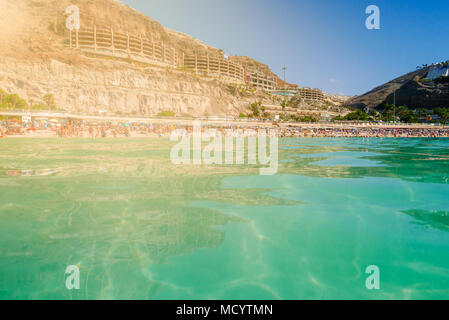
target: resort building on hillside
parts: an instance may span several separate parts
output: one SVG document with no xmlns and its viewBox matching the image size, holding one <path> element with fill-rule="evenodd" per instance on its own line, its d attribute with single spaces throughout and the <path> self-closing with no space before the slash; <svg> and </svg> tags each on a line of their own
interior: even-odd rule
<svg viewBox="0 0 449 320">
<path fill-rule="evenodd" d="M 94 26 L 91 28 L 84 28 L 80 30 L 72 30 L 69 34 L 69 44 L 70 48 L 78 49 L 85 52 L 97 55 L 106 56 L 161 66 L 176 67 L 183 63 L 183 53 L 173 47 L 166 45 L 162 42 L 156 42 L 150 39 L 144 37 L 121 32 L 116 32 L 111 28 Z"/>
<path fill-rule="evenodd" d="M 310 101 L 323 102 L 325 98 L 324 94 L 321 90 L 317 89 L 314 89 L 306 87 L 300 88 L 296 86 L 295 88 L 293 84 L 289 86 L 279 87 L 275 90 L 268 90 L 268 92 L 274 95 L 285 96 L 297 96 L 301 98 L 306 101 Z"/>
<path fill-rule="evenodd" d="M 445 77 L 449 76 L 449 67 L 447 66 L 435 66 L 437 67 L 433 67 L 429 70 L 426 78 L 430 80 L 433 80 L 437 78 L 442 76 Z"/>
<path fill-rule="evenodd" d="M 155 41 L 151 38 L 115 31 L 111 28 L 95 26 L 69 32 L 68 47 L 92 54 L 117 58 L 127 61 L 131 61 L 164 67 L 180 68 L 193 73 L 217 78 L 227 83 L 245 85 L 279 95 L 298 95 L 305 100 L 318 101 L 324 101 L 324 95 L 319 89 L 303 88 L 284 82 L 272 73 L 246 69 L 240 64 L 220 55 L 196 54 L 186 54 L 182 51 L 160 41 Z M 429 75 L 435 78 L 439 76 L 448 74 L 448 67 L 429 70 Z"/>
<path fill-rule="evenodd" d="M 302 99 L 312 101 L 317 101 L 321 102 L 324 101 L 324 95 L 322 91 L 318 89 L 314 89 L 306 87 L 302 88 L 297 89 L 297 95 L 301 97 Z"/>
<path fill-rule="evenodd" d="M 233 62 L 221 56 L 216 56 L 204 55 L 200 56 L 196 54 L 194 55 L 183 55 L 183 67 L 189 70 L 193 71 L 197 74 L 202 74 L 216 77 L 221 78 L 229 82 L 245 84 L 245 71 L 243 67 L 239 64 Z"/>
<path fill-rule="evenodd" d="M 264 90 L 275 90 L 277 87 L 277 81 L 276 77 L 262 73 L 263 72 L 247 72 L 246 75 L 246 82 L 250 85 L 256 88 Z"/>
</svg>

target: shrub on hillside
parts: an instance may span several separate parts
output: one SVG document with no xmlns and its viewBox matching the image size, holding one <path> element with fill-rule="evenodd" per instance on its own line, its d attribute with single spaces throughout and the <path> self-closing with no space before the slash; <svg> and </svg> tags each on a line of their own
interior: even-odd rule
<svg viewBox="0 0 449 320">
<path fill-rule="evenodd" d="M 158 116 L 163 117 L 174 117 L 175 115 L 175 113 L 174 112 L 169 110 L 164 110 L 166 111 L 163 111 L 157 114 Z"/>
</svg>

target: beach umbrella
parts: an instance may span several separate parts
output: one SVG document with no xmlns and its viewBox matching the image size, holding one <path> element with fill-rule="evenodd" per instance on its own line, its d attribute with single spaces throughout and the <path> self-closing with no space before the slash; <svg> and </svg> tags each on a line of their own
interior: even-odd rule
<svg viewBox="0 0 449 320">
<path fill-rule="evenodd" d="M 12 171 L 8 171 L 7 174 L 7 175 L 16 177 L 21 175 L 21 172 L 18 170 L 10 170 Z"/>
</svg>

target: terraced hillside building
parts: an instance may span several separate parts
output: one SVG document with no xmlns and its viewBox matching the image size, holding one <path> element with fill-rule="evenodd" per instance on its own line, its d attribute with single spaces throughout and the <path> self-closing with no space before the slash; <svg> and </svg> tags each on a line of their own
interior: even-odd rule
<svg viewBox="0 0 449 320">
<path fill-rule="evenodd" d="M 247 72 L 246 75 L 246 80 L 248 84 L 255 88 L 256 88 L 264 90 L 275 90 L 277 87 L 277 78 L 270 75 L 265 74 L 261 72 Z"/>
<path fill-rule="evenodd" d="M 240 84 L 245 84 L 245 71 L 243 67 L 239 64 L 233 62 L 221 56 L 210 56 L 208 55 L 200 56 L 196 55 L 184 55 L 183 63 L 183 67 L 188 70 L 193 71 L 197 74 L 201 74 L 215 77 L 220 78 L 225 81 Z"/>
<path fill-rule="evenodd" d="M 84 28 L 80 30 L 74 30 L 69 32 L 69 46 L 85 52 L 106 56 L 131 60 L 144 63 L 166 66 L 179 66 L 182 62 L 182 54 L 174 48 L 166 45 L 162 42 L 157 43 L 150 39 L 145 38 L 140 35 L 138 36 L 127 33 L 114 32 L 114 30 L 110 28 L 93 26 L 92 28 Z"/>
<path fill-rule="evenodd" d="M 252 86 L 250 87 L 268 91 L 278 89 L 278 79 L 274 74 L 253 70 L 246 69 L 238 62 L 220 55 L 206 54 L 188 54 L 167 45 L 160 41 L 157 42 L 139 35 L 121 32 L 117 32 L 110 28 L 98 26 L 74 30 L 69 33 L 69 46 L 84 52 L 97 55 L 106 56 L 153 65 L 165 67 L 181 68 L 196 74 L 209 76 L 217 78 L 224 82 Z"/>
<path fill-rule="evenodd" d="M 297 91 L 297 95 L 301 97 L 303 99 L 307 101 L 312 101 L 323 102 L 324 100 L 324 94 L 321 90 L 314 88 L 314 89 L 306 87 L 302 87 L 304 88 L 298 88 Z"/>
</svg>

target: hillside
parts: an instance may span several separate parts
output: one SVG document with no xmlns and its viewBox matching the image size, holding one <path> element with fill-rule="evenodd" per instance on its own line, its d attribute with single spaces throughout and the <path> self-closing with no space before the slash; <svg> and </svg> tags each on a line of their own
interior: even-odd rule
<svg viewBox="0 0 449 320">
<path fill-rule="evenodd" d="M 199 75 L 176 68 L 158 64 L 129 63 L 128 59 L 97 56 L 69 48 L 69 33 L 65 26 L 66 14 L 64 9 L 73 4 L 80 8 L 81 18 L 81 28 L 109 28 L 117 34 L 121 32 L 150 39 L 158 45 L 162 44 L 171 50 L 188 54 L 218 55 L 219 51 L 206 45 L 200 41 L 182 33 L 166 29 L 156 21 L 115 0 L 0 0 L 0 88 L 10 93 L 16 93 L 28 101 L 41 102 L 43 96 L 49 93 L 54 95 L 58 108 L 75 113 L 95 113 L 102 109 L 111 114 L 128 114 L 155 115 L 166 110 L 170 110 L 181 116 L 198 116 L 209 115 L 236 116 L 252 102 L 258 100 L 268 103 L 274 102 L 261 92 L 249 92 L 240 90 L 212 77 Z"/>
<path fill-rule="evenodd" d="M 281 86 L 296 86 L 297 88 L 297 85 L 291 84 L 287 82 L 286 83 L 266 65 L 251 58 L 246 56 L 232 56 L 229 58 L 233 61 L 235 61 L 245 67 L 246 70 L 253 72 L 261 72 L 272 77 L 276 78 L 276 82 Z"/>
<path fill-rule="evenodd" d="M 193 41 L 194 39 L 187 36 L 183 38 L 176 33 L 163 27 L 160 23 L 129 7 L 116 0 L 0 0 L 0 33 L 1 55 L 8 55 L 34 57 L 39 56 L 39 53 L 55 54 L 60 50 L 64 49 L 63 40 L 67 38 L 68 32 L 65 26 L 66 15 L 65 11 L 68 6 L 75 5 L 80 8 L 81 28 L 97 26 L 112 28 L 117 32 L 127 32 L 163 42 L 187 53 L 205 53 L 208 49 L 211 53 L 218 53 L 217 49 L 210 48 L 198 41 Z"/>
<path fill-rule="evenodd" d="M 53 96 L 58 109 L 74 113 L 87 114 L 134 115 L 151 116 L 170 111 L 179 116 L 204 116 L 209 115 L 235 117 L 247 112 L 248 106 L 255 101 L 268 105 L 279 107 L 283 99 L 246 85 L 246 72 L 250 71 L 264 74 L 264 76 L 275 78 L 274 83 L 282 87 L 283 82 L 268 66 L 249 57 L 239 56 L 224 57 L 222 50 L 210 46 L 184 33 L 166 28 L 156 21 L 116 0 L 0 0 L 0 89 L 24 98 L 30 105 L 43 103 L 43 97 L 49 94 Z M 80 8 L 81 29 L 77 32 L 69 32 L 65 25 L 67 17 L 66 8 L 74 4 Z"/>
<path fill-rule="evenodd" d="M 449 84 L 438 84 L 428 83 L 424 80 L 430 68 L 426 67 L 406 74 L 387 83 L 377 87 L 370 91 L 362 95 L 354 97 L 349 100 L 345 103 L 350 106 L 362 109 L 367 108 L 371 109 L 376 108 L 380 108 L 387 103 L 392 104 L 396 95 L 396 105 L 405 105 L 411 108 L 426 108 L 449 107 Z"/>
</svg>

